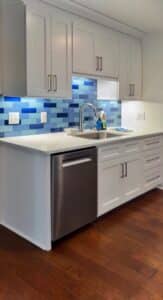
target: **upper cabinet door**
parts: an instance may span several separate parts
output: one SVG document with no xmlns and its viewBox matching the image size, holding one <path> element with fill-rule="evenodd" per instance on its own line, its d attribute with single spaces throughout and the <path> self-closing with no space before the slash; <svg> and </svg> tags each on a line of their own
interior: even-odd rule
<svg viewBox="0 0 163 300">
<path fill-rule="evenodd" d="M 72 96 L 71 81 L 72 72 L 71 47 L 71 28 L 70 23 L 67 23 L 63 17 L 57 14 L 56 16 L 52 17 L 51 23 L 52 29 L 51 27 L 52 41 L 52 80 L 53 94 L 54 92 L 56 97 L 70 97 Z"/>
<path fill-rule="evenodd" d="M 98 71 L 99 75 L 105 76 L 107 77 L 118 78 L 119 76 L 119 39 L 117 35 L 117 34 L 112 31 L 108 30 L 103 30 L 103 32 L 101 32 L 97 35 L 95 43 L 96 54 L 96 58 L 97 56 L 99 60 L 99 67 Z"/>
<path fill-rule="evenodd" d="M 39 10 L 35 10 L 31 9 L 27 9 L 27 87 L 28 91 L 27 92 L 28 96 L 48 96 L 51 92 L 51 80 L 52 82 L 51 75 L 51 58 L 50 23 L 50 18 L 46 12 Z"/>
<path fill-rule="evenodd" d="M 71 96 L 71 87 L 72 65 L 71 40 L 71 22 L 67 21 L 67 17 L 60 14 L 47 5 L 42 6 L 41 4 L 34 7 L 31 5 L 27 10 L 27 74 L 28 96 L 55 98 L 59 97 L 70 98 Z"/>
<path fill-rule="evenodd" d="M 91 75 L 96 73 L 97 64 L 98 64 L 97 60 L 95 53 L 95 37 L 94 33 L 89 26 L 84 25 L 79 23 L 80 24 L 74 24 L 73 29 L 73 71 L 74 73 L 85 74 Z"/>
<path fill-rule="evenodd" d="M 123 99 L 140 100 L 142 95 L 142 52 L 141 43 L 139 40 L 123 35 L 121 35 L 120 40 L 120 74 L 119 78 L 120 84 L 120 97 L 123 101 Z"/>
<path fill-rule="evenodd" d="M 138 40 L 133 38 L 133 39 L 131 38 L 131 59 L 131 78 L 130 76 L 131 84 L 133 83 L 131 82 L 135 83 L 134 91 L 134 99 L 135 97 L 138 101 L 142 96 L 142 46 L 141 41 Z"/>
</svg>

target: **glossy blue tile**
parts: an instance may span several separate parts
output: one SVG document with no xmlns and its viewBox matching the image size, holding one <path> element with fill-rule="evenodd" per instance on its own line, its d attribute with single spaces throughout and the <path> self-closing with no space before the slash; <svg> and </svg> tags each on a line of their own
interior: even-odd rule
<svg viewBox="0 0 163 300">
<path fill-rule="evenodd" d="M 22 109 L 22 113 L 25 113 L 23 114 L 28 113 L 36 113 L 37 112 L 36 108 L 24 108 Z"/>
<path fill-rule="evenodd" d="M 90 102 L 98 108 L 102 109 L 106 112 L 109 126 L 121 127 L 121 101 L 108 101 L 107 99 L 103 101 L 97 101 L 97 82 L 98 81 L 86 78 L 73 77 L 72 84 L 72 99 L 66 100 L 62 99 L 46 99 L 36 98 L 0 97 L 0 137 L 7 136 L 22 135 L 37 134 L 49 132 L 58 132 L 62 131 L 67 127 L 75 127 L 79 126 L 79 107 L 86 102 Z M 85 128 L 95 128 L 95 119 L 93 111 L 86 108 L 84 112 L 84 124 Z M 8 125 L 8 116 L 9 112 L 13 112 L 15 111 L 20 112 L 21 124 L 15 125 Z M 47 124 L 41 124 L 40 113 L 43 111 L 47 112 L 48 120 Z"/>
</svg>

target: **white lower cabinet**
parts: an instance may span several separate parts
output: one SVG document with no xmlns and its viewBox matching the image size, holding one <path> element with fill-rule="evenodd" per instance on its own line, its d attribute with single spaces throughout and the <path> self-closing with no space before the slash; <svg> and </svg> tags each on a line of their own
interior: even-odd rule
<svg viewBox="0 0 163 300">
<path fill-rule="evenodd" d="M 129 142 L 115 144 L 107 147 L 100 147 L 98 153 L 98 217 L 106 213 L 124 203 L 131 200 L 140 195 L 157 187 L 163 180 L 163 150 L 161 142 L 161 137 L 158 135 L 152 137 L 139 140 L 135 139 Z M 114 155 L 110 156 L 113 150 Z"/>
<path fill-rule="evenodd" d="M 115 161 L 109 162 L 110 161 L 105 161 L 100 163 L 99 162 L 98 171 L 98 214 L 99 216 L 105 213 L 121 204 L 122 200 L 122 165 L 119 161 Z"/>
<path fill-rule="evenodd" d="M 139 154 L 126 159 L 128 160 L 125 163 L 125 176 L 123 182 L 123 189 L 125 201 L 127 201 L 141 194 L 142 190 L 143 169 L 142 164 L 142 160 Z"/>
</svg>

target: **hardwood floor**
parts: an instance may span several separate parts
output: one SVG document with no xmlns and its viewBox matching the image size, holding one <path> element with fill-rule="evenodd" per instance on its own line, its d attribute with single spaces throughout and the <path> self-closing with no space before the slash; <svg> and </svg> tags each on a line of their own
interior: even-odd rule
<svg viewBox="0 0 163 300">
<path fill-rule="evenodd" d="M 0 300 L 35 300 L 39 299 L 68 300 L 126 300 L 130 299 L 137 300 L 156 300 L 163 299 L 163 191 L 155 190 L 131 202 L 103 217 L 93 224 L 83 229 L 79 232 L 57 243 L 53 251 L 49 253 L 45 253 L 35 247 L 2 227 L 0 227 Z"/>
</svg>

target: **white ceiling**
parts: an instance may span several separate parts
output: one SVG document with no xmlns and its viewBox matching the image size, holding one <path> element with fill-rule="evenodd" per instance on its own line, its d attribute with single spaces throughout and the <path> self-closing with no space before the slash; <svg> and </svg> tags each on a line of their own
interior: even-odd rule
<svg viewBox="0 0 163 300">
<path fill-rule="evenodd" d="M 69 0 L 69 2 L 79 4 L 84 7 L 99 13 L 106 17 L 108 17 L 139 30 L 145 32 L 159 32 L 163 31 L 163 0 Z"/>
</svg>

